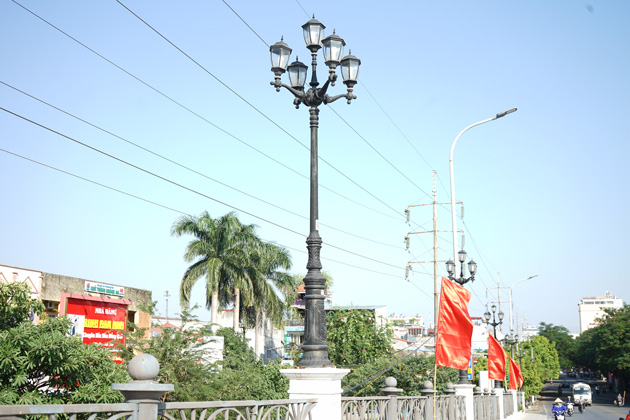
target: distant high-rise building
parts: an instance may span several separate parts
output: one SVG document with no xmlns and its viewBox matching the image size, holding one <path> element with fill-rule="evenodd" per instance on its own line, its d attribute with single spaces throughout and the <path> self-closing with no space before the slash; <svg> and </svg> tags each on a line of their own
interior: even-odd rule
<svg viewBox="0 0 630 420">
<path fill-rule="evenodd" d="M 622 299 L 611 295 L 611 294 L 608 290 L 605 296 L 601 297 L 585 297 L 579 302 L 578 307 L 580 326 L 580 334 L 586 330 L 601 324 L 596 320 L 604 315 L 605 315 L 604 309 L 609 308 L 623 308 L 623 303 Z"/>
</svg>

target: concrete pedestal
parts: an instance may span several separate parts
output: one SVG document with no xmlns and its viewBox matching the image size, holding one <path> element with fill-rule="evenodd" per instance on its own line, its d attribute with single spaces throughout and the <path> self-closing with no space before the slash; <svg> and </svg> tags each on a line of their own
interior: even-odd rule
<svg viewBox="0 0 630 420">
<path fill-rule="evenodd" d="M 465 397 L 466 419 L 469 420 L 474 420 L 474 404 L 473 399 L 475 384 L 456 384 L 454 386 L 456 395 L 460 395 Z"/>
<path fill-rule="evenodd" d="M 341 420 L 341 392 L 342 394 L 341 382 L 342 378 L 350 372 L 350 369 L 326 368 L 307 368 L 303 369 L 283 369 L 279 371 L 290 380 L 289 391 L 289 399 L 300 399 L 317 398 L 318 402 L 312 412 L 312 420 Z"/>
</svg>

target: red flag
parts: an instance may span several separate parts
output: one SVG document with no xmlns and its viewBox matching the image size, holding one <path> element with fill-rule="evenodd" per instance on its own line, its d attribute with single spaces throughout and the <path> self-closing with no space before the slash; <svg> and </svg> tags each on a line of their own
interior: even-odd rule
<svg viewBox="0 0 630 420">
<path fill-rule="evenodd" d="M 488 337 L 488 361 L 489 379 L 493 379 L 501 381 L 505 379 L 505 373 L 506 354 L 504 350 L 500 344 L 493 336 L 489 334 Z"/>
<path fill-rule="evenodd" d="M 522 388 L 524 381 L 521 366 L 519 365 L 517 365 L 518 373 L 518 387 L 521 388 Z"/>
<path fill-rule="evenodd" d="M 435 362 L 439 366 L 445 366 L 467 370 L 471 356 L 471 345 L 473 326 L 468 311 L 468 303 L 472 295 L 466 289 L 443 277 L 442 282 L 438 319 Z"/>
<path fill-rule="evenodd" d="M 519 386 L 519 369 L 514 360 L 510 357 L 510 366 L 509 385 L 509 389 L 511 389 L 518 390 Z"/>
</svg>

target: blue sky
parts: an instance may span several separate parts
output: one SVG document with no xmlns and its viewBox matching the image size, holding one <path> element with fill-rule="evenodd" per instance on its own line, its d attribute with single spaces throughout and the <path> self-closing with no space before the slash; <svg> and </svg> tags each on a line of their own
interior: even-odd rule
<svg viewBox="0 0 630 420">
<path fill-rule="evenodd" d="M 268 46 L 283 37 L 303 63 L 309 62 L 300 27 L 313 15 L 347 42 L 346 49 L 363 61 L 352 105 L 340 101 L 321 107 L 319 139 L 320 165 L 320 214 L 323 267 L 333 276 L 335 304 L 387 305 L 388 311 L 432 319 L 432 264 L 415 264 L 407 282 L 404 275 L 407 262 L 432 259 L 431 235 L 412 235 L 408 253 L 402 240 L 410 231 L 431 230 L 431 207 L 414 207 L 409 226 L 402 215 L 408 205 L 431 202 L 432 170 L 437 170 L 438 202 L 450 202 L 448 156 L 453 140 L 464 127 L 515 106 L 517 113 L 469 130 L 454 149 L 456 199 L 465 202 L 465 250 L 479 265 L 478 280 L 466 286 L 472 291 L 470 315 L 481 316 L 487 302 L 498 301 L 496 289 L 499 277 L 505 313 L 509 286 L 523 277 L 538 276 L 513 288 L 514 309 L 530 323 L 551 322 L 578 332 L 577 303 L 581 297 L 602 295 L 608 290 L 626 301 L 630 288 L 622 256 L 629 254 L 628 199 L 629 79 L 630 3 L 624 2 L 526 1 L 365 2 L 351 1 L 211 2 L 121 1 L 130 9 L 200 64 L 201 68 L 116 2 L 18 1 L 59 31 L 10 0 L 0 3 L 0 104 L 7 110 L 174 182 L 166 182 L 2 110 L 0 114 L 1 219 L 0 263 L 105 282 L 149 289 L 164 311 L 163 288 L 175 291 L 187 266 L 182 257 L 188 238 L 171 238 L 169 229 L 181 213 L 198 215 L 206 209 L 215 218 L 235 209 L 243 222 L 257 224 L 260 237 L 291 249 L 295 273 L 306 273 L 305 237 L 308 233 L 308 108 L 294 109 L 289 92 L 273 90 Z M 7 151 L 159 204 L 149 203 L 19 158 Z M 440 260 L 453 255 L 450 233 L 439 234 Z M 451 230 L 449 205 L 438 207 L 438 230 Z M 94 125 L 100 130 L 21 93 L 16 88 Z M 193 170 L 178 166 L 127 142 L 134 143 Z M 193 291 L 203 304 L 202 281 Z M 344 93 L 341 80 L 328 93 Z M 320 54 L 320 82 L 327 72 Z"/>
</svg>

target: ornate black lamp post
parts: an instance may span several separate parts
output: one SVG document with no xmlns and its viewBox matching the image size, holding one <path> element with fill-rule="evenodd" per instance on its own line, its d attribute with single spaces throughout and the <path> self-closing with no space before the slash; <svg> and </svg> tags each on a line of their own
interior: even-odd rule
<svg viewBox="0 0 630 420">
<path fill-rule="evenodd" d="M 518 335 L 514 334 L 513 330 L 510 330 L 510 334 L 506 336 L 504 340 L 507 343 L 511 346 L 511 356 L 513 359 L 514 355 L 514 345 L 518 343 Z"/>
<path fill-rule="evenodd" d="M 501 310 L 498 314 L 499 322 L 496 321 L 496 309 L 497 309 L 495 304 L 491 305 L 492 315 L 487 310 L 484 314 L 484 318 L 483 322 L 493 327 L 493 335 L 495 339 L 497 338 L 496 331 L 496 326 L 501 325 L 504 317 L 504 314 Z M 496 381 L 495 388 L 503 388 L 502 381 Z M 492 316 L 492 322 L 490 320 Z"/>
<path fill-rule="evenodd" d="M 464 250 L 460 250 L 457 255 L 462 269 L 459 270 L 459 277 L 454 277 L 455 267 L 455 263 L 451 260 L 446 261 L 447 270 L 449 275 L 449 279 L 456 282 L 462 286 L 470 281 L 474 281 L 474 277 L 476 273 L 477 268 L 477 264 L 471 259 L 468 263 L 468 269 L 470 273 L 470 278 L 464 278 L 464 265 L 466 258 L 467 254 Z"/>
<path fill-rule="evenodd" d="M 468 268 L 471 276 L 465 279 L 464 274 L 465 262 L 467 254 L 464 250 L 460 250 L 457 255 L 459 261 L 461 265 L 461 269 L 459 271 L 459 277 L 456 278 L 457 274 L 454 275 L 455 269 L 455 264 L 452 260 L 448 260 L 446 263 L 447 270 L 450 280 L 455 282 L 462 286 L 470 281 L 474 281 L 474 277 L 477 269 L 477 264 L 471 259 L 468 264 Z M 459 384 L 468 384 L 468 372 L 465 370 L 459 370 Z"/>
<path fill-rule="evenodd" d="M 309 89 L 305 91 L 304 85 L 309 67 L 297 60 L 287 66 L 292 49 L 283 40 L 270 46 L 272 68 L 275 78 L 271 83 L 279 92 L 283 86 L 293 94 L 296 108 L 301 104 L 309 107 L 311 147 L 310 166 L 310 233 L 306 241 L 308 252 L 307 273 L 304 279 L 305 289 L 305 339 L 302 347 L 303 356 L 299 366 L 310 368 L 333 366 L 328 358 L 328 347 L 326 343 L 326 331 L 324 307 L 325 293 L 325 279 L 321 273 L 322 265 L 320 259 L 322 240 L 318 232 L 318 105 L 331 103 L 341 98 L 346 98 L 349 105 L 356 97 L 353 93 L 353 88 L 357 81 L 360 60 L 350 54 L 342 58 L 345 41 L 334 33 L 324 38 L 325 25 L 313 18 L 302 26 L 307 49 L 311 51 L 312 63 L 312 74 Z M 317 60 L 317 51 L 323 47 L 325 63 L 329 68 L 328 78 L 320 89 L 316 74 Z M 333 87 L 337 78 L 336 69 L 340 65 L 343 82 L 347 87 L 347 93 L 331 97 L 326 93 L 330 84 Z M 281 83 L 281 75 L 288 70 L 290 86 Z"/>
</svg>

